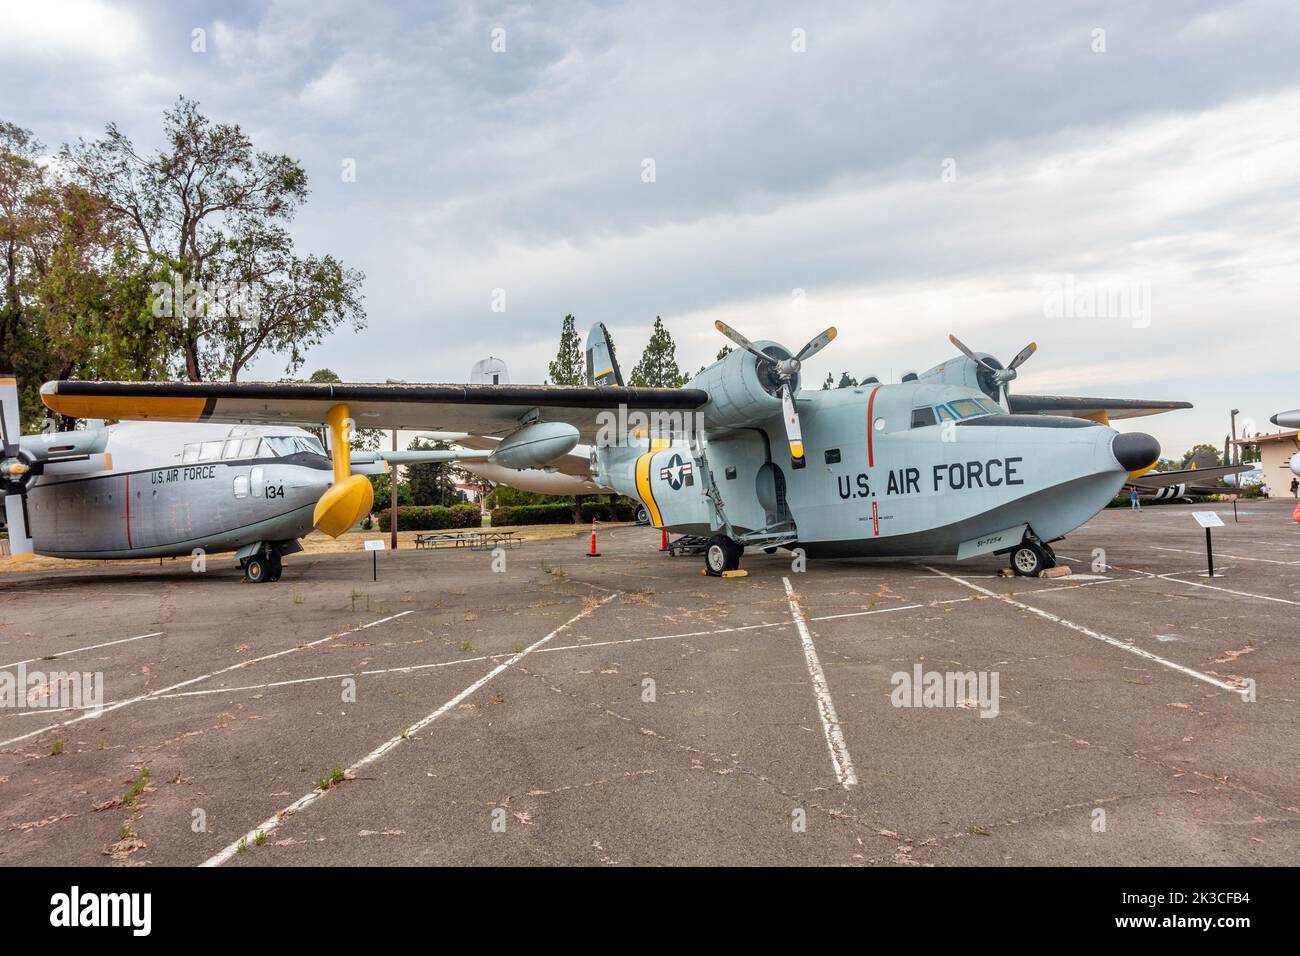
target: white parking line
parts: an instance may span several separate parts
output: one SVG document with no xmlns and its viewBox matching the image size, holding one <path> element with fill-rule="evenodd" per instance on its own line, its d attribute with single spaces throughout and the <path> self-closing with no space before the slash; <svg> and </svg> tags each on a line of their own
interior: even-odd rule
<svg viewBox="0 0 1300 956">
<path fill-rule="evenodd" d="M 843 735 L 826 679 L 802 611 L 788 577 L 783 580 L 792 616 L 798 630 L 817 702 L 827 744 L 838 781 L 846 788 L 856 785 L 858 781 Z"/>
<path fill-rule="evenodd" d="M 979 592 L 1105 643 L 1217 687 L 1245 696 L 1248 691 L 1238 686 L 1168 660 L 1136 646 L 1119 640 L 1041 609 L 1015 600 L 1006 595 L 994 592 L 931 567 L 922 565 L 933 572 Z"/>
<path fill-rule="evenodd" d="M 1195 572 L 1174 572 L 1155 576 L 1161 579 L 1176 583 L 1220 591 L 1240 596 L 1245 596 L 1267 601 L 1300 606 L 1300 602 L 1292 600 L 1229 589 L 1203 583 L 1180 580 L 1173 575 L 1178 574 L 1196 573 L 1204 575 L 1205 571 Z"/>
<path fill-rule="evenodd" d="M 249 659 L 230 666 L 112 704 L 106 705 L 102 709 L 89 711 L 79 716 L 32 731 L 0 742 L 0 748 L 64 727 L 89 718 L 96 718 L 106 713 L 132 705 L 141 701 L 151 699 L 228 672 L 244 668 L 260 662 L 276 658 L 325 643 L 331 640 L 367 629 L 413 613 L 413 609 L 374 621 L 353 629 L 256 658 Z"/>
<path fill-rule="evenodd" d="M 470 685 L 434 711 L 407 728 L 403 733 L 388 740 L 346 769 L 344 775 L 355 775 L 357 771 L 376 761 L 407 739 L 426 727 L 513 665 L 551 640 L 557 635 L 622 593 L 612 592 L 595 604 L 587 607 L 542 638 L 507 660 Z M 206 867 L 220 866 L 236 854 L 240 848 L 256 841 L 260 835 L 268 835 L 279 827 L 285 817 L 304 809 L 330 792 L 316 788 L 278 812 L 200 865 Z"/>
<path fill-rule="evenodd" d="M 39 661 L 56 659 L 84 651 L 88 651 L 122 644 L 152 637 L 162 636 L 165 632 L 153 632 L 136 636 L 57 652 L 51 655 L 0 665 L 1 669 L 32 663 Z"/>
<path fill-rule="evenodd" d="M 1288 561 L 1237 555 L 1220 552 L 1219 556 L 1237 560 L 1244 560 L 1288 566 L 1300 565 L 1300 561 Z M 1153 546 L 1148 546 L 1154 550 L 1190 554 L 1200 556 L 1204 554 L 1203 550 L 1193 550 Z"/>
</svg>

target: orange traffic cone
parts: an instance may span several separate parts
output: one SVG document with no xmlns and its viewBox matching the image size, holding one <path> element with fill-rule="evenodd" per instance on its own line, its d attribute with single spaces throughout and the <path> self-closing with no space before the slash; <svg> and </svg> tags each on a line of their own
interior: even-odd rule
<svg viewBox="0 0 1300 956">
<path fill-rule="evenodd" d="M 660 552 L 667 552 L 669 549 L 669 543 L 666 528 L 662 532 L 662 536 Z"/>
<path fill-rule="evenodd" d="M 593 518 L 592 523 L 592 529 L 590 541 L 590 551 L 584 556 L 591 557 L 598 557 L 602 555 L 597 551 L 596 530 L 597 519 Z"/>
</svg>

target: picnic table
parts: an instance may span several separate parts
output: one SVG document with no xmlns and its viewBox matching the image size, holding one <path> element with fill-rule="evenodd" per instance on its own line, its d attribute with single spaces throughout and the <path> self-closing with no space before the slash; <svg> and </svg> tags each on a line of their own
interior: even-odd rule
<svg viewBox="0 0 1300 956">
<path fill-rule="evenodd" d="M 522 546 L 523 540 L 517 537 L 517 532 L 487 529 L 476 530 L 468 529 L 452 531 L 423 532 L 415 536 L 415 545 L 417 549 L 431 549 L 467 547 L 471 550 L 491 550 L 497 547 L 508 548 Z"/>
</svg>

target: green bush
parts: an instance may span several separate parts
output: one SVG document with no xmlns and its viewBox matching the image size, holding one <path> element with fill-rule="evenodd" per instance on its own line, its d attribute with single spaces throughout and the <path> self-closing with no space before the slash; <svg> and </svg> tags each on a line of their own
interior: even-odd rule
<svg viewBox="0 0 1300 956">
<path fill-rule="evenodd" d="M 472 504 L 460 504 L 449 507 L 439 506 L 398 506 L 398 531 L 424 531 L 454 529 L 477 528 L 481 526 L 481 515 L 477 506 Z M 385 510 L 378 514 L 379 529 L 384 532 L 391 532 L 391 510 Z"/>
<path fill-rule="evenodd" d="M 542 524 L 571 524 L 574 520 L 574 509 L 572 504 L 546 504 L 542 505 L 527 505 L 508 507 L 498 507 L 491 512 L 491 524 L 495 527 Z"/>
</svg>

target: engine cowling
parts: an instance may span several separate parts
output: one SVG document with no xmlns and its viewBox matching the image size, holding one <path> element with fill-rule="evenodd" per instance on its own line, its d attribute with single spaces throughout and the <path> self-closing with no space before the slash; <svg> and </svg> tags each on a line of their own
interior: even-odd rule
<svg viewBox="0 0 1300 956">
<path fill-rule="evenodd" d="M 691 382 L 691 386 L 709 391 L 710 399 L 703 409 L 706 423 L 711 427 L 742 427 L 755 425 L 782 415 L 782 403 L 780 397 L 781 382 L 773 373 L 771 364 L 762 364 L 748 351 L 737 349 L 715 364 L 707 368 Z M 779 344 L 768 341 L 754 343 L 761 351 L 779 361 L 791 358 L 793 354 Z M 792 391 L 798 393 L 799 377 L 797 372 L 790 384 Z"/>
</svg>

